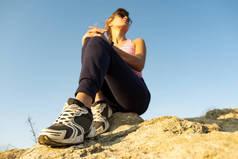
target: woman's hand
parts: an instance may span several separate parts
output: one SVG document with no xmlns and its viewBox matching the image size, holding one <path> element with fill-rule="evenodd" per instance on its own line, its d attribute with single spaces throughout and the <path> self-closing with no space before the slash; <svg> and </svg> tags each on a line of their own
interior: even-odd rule
<svg viewBox="0 0 238 159">
<path fill-rule="evenodd" d="M 99 28 L 93 26 L 89 26 L 89 27 L 91 30 L 89 31 L 94 32 L 102 33 L 102 34 L 106 32 L 107 30 Z"/>
<path fill-rule="evenodd" d="M 104 34 L 106 31 L 105 29 L 97 28 L 92 26 L 88 27 L 91 29 L 87 32 L 86 33 L 83 37 L 82 40 L 82 45 L 84 45 L 84 42 L 86 38 L 98 36 L 102 37 L 104 40 L 108 41 Z"/>
</svg>

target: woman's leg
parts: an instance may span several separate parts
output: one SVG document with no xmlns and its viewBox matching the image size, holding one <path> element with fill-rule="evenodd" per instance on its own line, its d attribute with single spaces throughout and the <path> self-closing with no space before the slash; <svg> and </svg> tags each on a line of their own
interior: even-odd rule
<svg viewBox="0 0 238 159">
<path fill-rule="evenodd" d="M 91 106 L 92 101 L 93 101 L 91 96 L 86 93 L 82 92 L 78 92 L 75 98 L 80 101 L 86 106 L 90 108 Z"/>
<path fill-rule="evenodd" d="M 82 65 L 81 70 L 79 82 L 79 85 L 75 93 L 76 98 L 78 94 L 83 92 L 84 93 L 88 94 L 93 99 L 93 103 L 97 92 L 99 91 L 104 79 L 104 77 L 107 71 L 110 64 L 110 56 L 107 50 L 111 49 L 110 48 L 110 45 L 100 37 L 92 37 L 94 38 L 89 38 L 85 40 L 85 43 L 82 49 L 82 54 L 81 61 Z"/>
<path fill-rule="evenodd" d="M 62 146 L 76 144 L 83 142 L 85 137 L 91 137 L 95 135 L 96 131 L 93 121 L 93 117 L 91 111 L 87 106 L 91 106 L 92 101 L 95 97 L 96 92 L 98 92 L 100 85 L 97 78 L 102 77 L 94 73 L 99 69 L 95 69 L 99 61 L 98 60 L 102 58 L 100 53 L 95 52 L 95 54 L 88 54 L 83 56 L 82 62 L 82 66 L 80 86 L 80 91 L 76 95 L 77 100 L 73 98 L 69 98 L 67 102 L 64 106 L 63 110 L 60 115 L 52 125 L 46 128 L 41 130 L 38 139 L 39 143 L 47 145 L 56 146 Z M 110 62 L 107 58 L 105 62 Z M 102 65 L 102 68 L 106 68 L 104 65 Z M 82 51 L 85 53 L 89 51 L 84 51 Z M 85 46 L 84 45 L 83 50 L 84 50 Z M 103 72 L 100 73 L 103 75 Z M 97 56 L 96 57 L 91 56 Z"/>
<path fill-rule="evenodd" d="M 101 101 L 106 99 L 105 98 L 101 90 L 99 90 L 96 94 L 94 101 L 95 102 Z"/>
<path fill-rule="evenodd" d="M 75 94 L 77 96 L 78 92 L 83 92 L 89 94 L 94 100 L 96 93 L 102 88 L 104 81 L 108 85 L 109 89 L 121 110 L 126 111 L 132 111 L 141 114 L 145 112 L 148 106 L 150 99 L 150 94 L 143 80 L 138 77 L 125 62 L 116 52 L 105 40 L 100 37 L 94 37 L 86 40 L 82 52 L 82 68 L 79 82 L 79 86 Z M 104 90 L 102 90 L 103 94 L 105 95 Z"/>
</svg>

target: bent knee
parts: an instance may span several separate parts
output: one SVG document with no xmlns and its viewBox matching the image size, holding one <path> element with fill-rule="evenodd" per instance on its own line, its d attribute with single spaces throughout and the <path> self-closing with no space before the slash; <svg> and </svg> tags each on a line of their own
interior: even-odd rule
<svg viewBox="0 0 238 159">
<path fill-rule="evenodd" d="M 100 43 L 103 44 L 107 44 L 107 41 L 101 37 L 99 36 L 93 36 L 95 37 L 91 37 L 89 40 L 89 43 L 92 44 L 96 44 Z"/>
</svg>

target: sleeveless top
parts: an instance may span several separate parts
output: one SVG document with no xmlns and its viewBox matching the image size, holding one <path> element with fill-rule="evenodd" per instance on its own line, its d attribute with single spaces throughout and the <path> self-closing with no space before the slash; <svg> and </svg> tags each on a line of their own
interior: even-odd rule
<svg viewBox="0 0 238 159">
<path fill-rule="evenodd" d="M 119 47 L 117 47 L 127 53 L 132 55 L 135 56 L 135 48 L 133 43 L 132 40 L 128 39 L 124 44 Z M 138 77 L 142 78 L 142 72 L 139 72 L 131 68 Z"/>
</svg>

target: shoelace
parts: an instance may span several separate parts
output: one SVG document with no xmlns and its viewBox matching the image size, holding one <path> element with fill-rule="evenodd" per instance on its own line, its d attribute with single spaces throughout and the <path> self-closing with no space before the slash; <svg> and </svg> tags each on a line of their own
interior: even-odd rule
<svg viewBox="0 0 238 159">
<path fill-rule="evenodd" d="M 87 114 L 88 112 L 84 109 L 74 104 L 70 105 L 69 106 L 66 102 L 64 106 L 64 107 L 61 113 L 58 118 L 54 123 L 55 124 L 67 124 L 71 122 L 74 118 L 76 114 Z"/>
<path fill-rule="evenodd" d="M 102 116 L 102 113 L 106 106 L 107 106 L 106 103 L 100 103 L 95 106 L 91 107 L 91 109 L 93 116 L 94 121 L 100 121 L 104 122 L 105 121 L 105 117 Z"/>
</svg>

